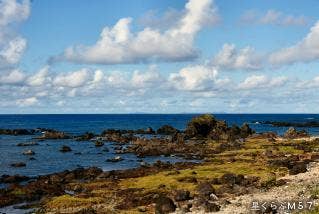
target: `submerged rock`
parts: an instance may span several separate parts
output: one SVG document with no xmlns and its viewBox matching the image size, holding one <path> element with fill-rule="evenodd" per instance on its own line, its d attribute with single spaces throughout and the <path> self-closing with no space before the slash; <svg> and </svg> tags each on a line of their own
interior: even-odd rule
<svg viewBox="0 0 319 214">
<path fill-rule="evenodd" d="M 35 152 L 31 150 L 27 150 L 23 152 L 23 155 L 35 155 Z"/>
<path fill-rule="evenodd" d="M 96 141 L 95 143 L 95 147 L 101 147 L 105 144 L 101 141 Z"/>
<path fill-rule="evenodd" d="M 59 151 L 64 152 L 71 152 L 72 150 L 69 146 L 63 145 L 60 149 Z"/>
<path fill-rule="evenodd" d="M 120 156 L 115 156 L 114 158 L 108 159 L 107 158 L 107 162 L 118 162 L 123 160 L 124 159 Z"/>
<path fill-rule="evenodd" d="M 34 130 L 22 129 L 0 129 L 0 135 L 33 135 L 35 131 Z"/>
<path fill-rule="evenodd" d="M 17 146 L 22 146 L 20 147 L 25 146 L 33 146 L 40 145 L 36 142 L 31 142 L 29 143 L 18 143 Z"/>
<path fill-rule="evenodd" d="M 27 165 L 23 162 L 18 162 L 16 163 L 12 163 L 11 166 L 14 167 L 24 167 Z"/>
</svg>

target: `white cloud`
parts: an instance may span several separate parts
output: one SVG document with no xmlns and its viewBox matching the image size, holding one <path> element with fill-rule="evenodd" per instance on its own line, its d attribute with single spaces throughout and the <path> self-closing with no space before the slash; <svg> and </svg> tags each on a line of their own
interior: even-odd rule
<svg viewBox="0 0 319 214">
<path fill-rule="evenodd" d="M 2 50 L 0 50 L 0 64 L 16 64 L 20 59 L 25 50 L 27 43 L 25 39 L 20 37 L 18 37 L 16 38 L 11 40 L 8 44 L 4 46 Z"/>
<path fill-rule="evenodd" d="M 307 62 L 314 61 L 319 59 L 319 20 L 311 29 L 307 36 L 301 40 L 301 41 L 294 45 L 280 50 L 271 54 L 269 58 L 270 63 L 276 65 L 289 64 L 299 62 Z"/>
<path fill-rule="evenodd" d="M 190 0 L 185 6 L 184 15 L 177 21 L 175 25 L 163 32 L 157 29 L 147 27 L 136 33 L 131 32 L 130 27 L 132 20 L 131 18 L 121 18 L 112 28 L 106 27 L 103 29 L 99 40 L 92 46 L 85 46 L 81 45 L 67 48 L 62 57 L 57 57 L 57 60 L 64 60 L 81 63 L 114 64 L 143 62 L 154 61 L 180 61 L 193 58 L 197 56 L 197 51 L 193 46 L 194 37 L 201 28 L 205 25 L 218 20 L 217 10 L 213 3 L 213 0 L 204 0 L 198 1 L 194 0 Z"/>
<path fill-rule="evenodd" d="M 287 77 L 280 77 L 270 78 L 264 75 L 254 75 L 247 77 L 244 81 L 239 84 L 238 88 L 241 89 L 246 90 L 251 89 L 270 88 L 283 86 L 287 81 L 288 80 Z"/>
<path fill-rule="evenodd" d="M 240 21 L 243 23 L 252 24 L 250 23 L 259 24 L 270 25 L 291 26 L 304 26 L 308 24 L 308 18 L 303 15 L 296 16 L 290 14 L 286 14 L 283 12 L 275 10 L 269 10 L 264 13 L 254 10 L 248 10 L 241 16 Z"/>
<path fill-rule="evenodd" d="M 196 65 L 198 66 L 191 66 L 183 68 L 177 73 L 171 73 L 169 76 L 168 80 L 171 85 L 175 88 L 179 90 L 192 91 L 197 91 L 210 90 L 217 86 L 223 86 L 221 85 L 226 84 L 230 81 L 227 79 L 219 79 L 217 78 L 218 74 L 218 72 L 215 68 L 206 66 Z"/>
<path fill-rule="evenodd" d="M 0 80 L 0 84 L 16 84 L 21 83 L 25 80 L 26 76 L 25 74 L 18 69 L 15 69 L 6 74 L 1 75 Z"/>
<path fill-rule="evenodd" d="M 223 69 L 244 69 L 253 70 L 260 69 L 261 67 L 261 63 L 260 56 L 258 56 L 253 48 L 248 46 L 242 49 L 237 50 L 234 44 L 224 44 L 222 50 L 213 58 L 212 62 L 214 66 L 217 66 Z"/>
<path fill-rule="evenodd" d="M 141 72 L 137 70 L 134 71 L 132 75 L 131 82 L 133 87 L 149 87 L 153 85 L 154 84 L 159 84 L 162 82 L 162 78 L 159 73 L 159 72 L 156 71 L 156 67 L 153 67 L 151 66 L 148 71 L 145 72 Z"/>
<path fill-rule="evenodd" d="M 29 0 L 18 1 L 14 0 L 4 0 L 0 2 L 0 68 L 10 66 L 18 63 L 27 45 L 27 41 L 23 38 L 21 36 L 17 36 L 12 27 L 12 25 L 18 23 L 27 19 L 30 13 L 30 4 Z"/>
<path fill-rule="evenodd" d="M 29 77 L 27 80 L 27 84 L 31 86 L 39 86 L 43 85 L 48 78 L 48 76 L 49 66 L 46 66 L 42 68 L 39 72 L 34 75 Z"/>
<path fill-rule="evenodd" d="M 27 19 L 30 13 L 30 3 L 28 0 L 24 0 L 20 3 L 15 0 L 2 0 L 0 3 L 0 26 L 5 26 L 13 22 L 19 22 L 24 20 Z"/>
<path fill-rule="evenodd" d="M 87 70 L 88 69 L 81 69 L 81 70 L 65 74 L 61 74 L 57 76 L 53 79 L 53 84 L 57 86 L 68 87 L 74 88 L 82 86 L 87 82 L 89 78 L 89 74 Z"/>
<path fill-rule="evenodd" d="M 30 98 L 21 99 L 17 100 L 16 103 L 18 106 L 25 107 L 31 106 L 35 105 L 39 103 L 38 99 L 35 97 L 28 97 Z"/>
</svg>

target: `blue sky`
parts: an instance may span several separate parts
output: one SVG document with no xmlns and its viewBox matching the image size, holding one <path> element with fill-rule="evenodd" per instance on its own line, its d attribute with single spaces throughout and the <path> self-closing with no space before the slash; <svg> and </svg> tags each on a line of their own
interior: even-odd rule
<svg viewBox="0 0 319 214">
<path fill-rule="evenodd" d="M 318 63 L 319 55 L 319 29 L 318 16 L 319 2 L 315 0 L 299 1 L 268 1 L 194 0 L 184 1 L 126 0 L 118 1 L 80 0 L 57 1 L 43 0 L 0 0 L 0 113 L 128 113 L 145 112 L 152 113 L 217 112 L 242 113 L 318 113 L 319 109 L 317 92 L 319 87 Z"/>
</svg>

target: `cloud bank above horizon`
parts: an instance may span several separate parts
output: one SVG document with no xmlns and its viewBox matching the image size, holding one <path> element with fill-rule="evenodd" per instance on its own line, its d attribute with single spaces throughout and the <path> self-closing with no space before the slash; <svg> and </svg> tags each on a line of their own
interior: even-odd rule
<svg viewBox="0 0 319 214">
<path fill-rule="evenodd" d="M 24 0 L 0 0 L 0 113 L 132 113 L 139 112 L 162 113 L 201 112 L 285 112 L 319 112 L 319 107 L 316 100 L 319 86 L 319 77 L 317 73 L 319 57 L 319 17 L 314 17 L 306 13 L 300 14 L 274 9 L 268 4 L 263 9 L 242 8 L 237 16 L 230 16 L 224 11 L 225 5 L 219 6 L 220 1 L 206 0 L 199 1 L 191 0 L 185 2 L 183 7 L 165 7 L 162 12 L 145 11 L 138 18 L 116 13 L 116 17 L 123 15 L 114 24 L 106 25 L 101 28 L 94 28 L 100 35 L 92 34 L 88 43 L 85 39 L 74 39 L 74 43 L 43 47 L 41 41 L 34 46 L 33 38 L 42 33 L 40 28 L 25 32 L 24 25 L 39 24 L 35 20 L 41 15 L 46 20 L 45 14 L 39 12 L 41 3 Z M 286 32 L 298 32 L 287 41 L 279 39 Z M 39 64 L 40 51 L 47 50 L 45 58 Z M 273 35 L 268 36 L 258 31 L 274 31 Z M 268 47 L 261 45 L 268 40 L 274 45 Z M 64 35 L 58 39 L 64 41 L 63 37 L 72 39 L 72 35 Z M 75 24 L 65 19 L 66 26 Z M 278 40 L 275 34 L 279 30 Z M 245 36 L 251 39 L 242 40 Z M 78 38 L 86 36 L 78 34 Z M 251 31 L 257 36 L 252 37 Z M 246 36 L 244 30 L 250 33 Z M 40 66 L 33 66 L 33 62 Z"/>
</svg>

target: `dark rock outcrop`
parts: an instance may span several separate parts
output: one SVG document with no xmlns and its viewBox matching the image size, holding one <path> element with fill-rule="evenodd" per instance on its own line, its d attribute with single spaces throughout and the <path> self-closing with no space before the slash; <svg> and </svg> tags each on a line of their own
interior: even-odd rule
<svg viewBox="0 0 319 214">
<path fill-rule="evenodd" d="M 208 182 L 204 182 L 199 184 L 198 184 L 196 189 L 199 195 L 206 198 L 209 198 L 210 194 L 215 193 L 215 190 L 212 185 Z"/>
<path fill-rule="evenodd" d="M 62 132 L 54 130 L 47 130 L 49 131 L 44 131 L 44 134 L 40 137 L 38 138 L 41 139 L 68 139 L 71 137 L 64 132 Z"/>
<path fill-rule="evenodd" d="M 0 178 L 0 183 L 18 183 L 29 180 L 30 178 L 26 176 L 18 175 L 19 174 L 15 175 L 11 175 L 13 176 L 7 175 L 2 175 Z"/>
<path fill-rule="evenodd" d="M 76 137 L 77 142 L 78 141 L 88 141 L 94 138 L 95 136 L 96 135 L 90 132 L 87 132 L 84 134 Z"/>
<path fill-rule="evenodd" d="M 173 201 L 169 198 L 165 196 L 161 195 L 156 199 L 155 206 L 155 214 L 167 214 L 175 211 L 176 207 L 176 206 Z"/>
<path fill-rule="evenodd" d="M 190 199 L 190 192 L 186 190 L 176 190 L 174 194 L 174 200 L 177 201 L 185 201 Z"/>
<path fill-rule="evenodd" d="M 212 115 L 206 114 L 194 118 L 188 123 L 185 132 L 186 138 L 209 138 L 215 140 L 230 141 L 242 138 L 246 138 L 254 133 L 252 129 L 246 123 L 240 128 L 234 124 L 232 127 L 228 127 L 227 122 L 223 121 L 216 120 Z"/>
<path fill-rule="evenodd" d="M 101 141 L 96 141 L 95 143 L 95 147 L 101 147 L 105 144 Z"/>
<path fill-rule="evenodd" d="M 156 133 L 162 135 L 172 135 L 179 132 L 179 130 L 169 125 L 164 125 L 162 126 L 158 129 L 157 129 Z"/>
<path fill-rule="evenodd" d="M 35 132 L 35 130 L 23 129 L 0 129 L 0 135 L 33 135 Z"/>
<path fill-rule="evenodd" d="M 284 137 L 287 138 L 291 139 L 296 138 L 309 137 L 309 135 L 305 130 L 301 130 L 299 131 L 294 128 L 295 127 L 291 127 L 285 132 Z"/>
</svg>

